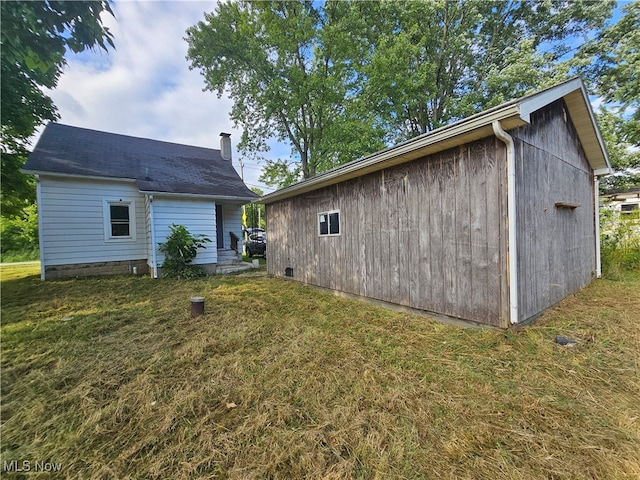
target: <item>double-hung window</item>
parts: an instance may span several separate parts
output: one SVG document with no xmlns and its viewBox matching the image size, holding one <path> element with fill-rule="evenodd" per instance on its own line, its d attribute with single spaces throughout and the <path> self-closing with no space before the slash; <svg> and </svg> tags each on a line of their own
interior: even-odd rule
<svg viewBox="0 0 640 480">
<path fill-rule="evenodd" d="M 340 212 L 336 210 L 337 211 L 333 211 L 323 212 L 318 214 L 319 230 L 319 236 L 334 236 L 340 234 Z"/>
<path fill-rule="evenodd" d="M 104 218 L 105 240 L 109 241 L 120 240 L 135 240 L 135 205 L 134 201 L 113 200 L 104 200 Z"/>
</svg>

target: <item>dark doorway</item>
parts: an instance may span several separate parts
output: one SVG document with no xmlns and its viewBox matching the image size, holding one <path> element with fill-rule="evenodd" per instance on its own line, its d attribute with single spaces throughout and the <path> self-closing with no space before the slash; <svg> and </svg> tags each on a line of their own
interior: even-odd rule
<svg viewBox="0 0 640 480">
<path fill-rule="evenodd" d="M 221 204 L 216 204 L 216 223 L 217 245 L 217 249 L 224 249 L 224 237 L 223 214 L 223 210 Z"/>
</svg>

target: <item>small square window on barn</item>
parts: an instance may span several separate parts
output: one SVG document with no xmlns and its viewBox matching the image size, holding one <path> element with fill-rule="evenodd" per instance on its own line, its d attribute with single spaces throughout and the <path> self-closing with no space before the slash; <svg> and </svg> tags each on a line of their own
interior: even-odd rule
<svg viewBox="0 0 640 480">
<path fill-rule="evenodd" d="M 327 212 L 323 212 L 318 214 L 319 226 L 319 236 L 332 236 L 340 234 L 340 224 L 339 211 L 331 211 Z"/>
<path fill-rule="evenodd" d="M 104 200 L 104 229 L 106 241 L 129 240 L 135 240 L 135 205 L 134 201 L 113 200 Z"/>
</svg>

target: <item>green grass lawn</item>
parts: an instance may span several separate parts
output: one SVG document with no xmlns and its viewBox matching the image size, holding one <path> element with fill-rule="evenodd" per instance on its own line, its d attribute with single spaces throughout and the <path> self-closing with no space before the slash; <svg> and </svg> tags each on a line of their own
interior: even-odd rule
<svg viewBox="0 0 640 480">
<path fill-rule="evenodd" d="M 59 463 L 61 472 L 34 478 L 175 479 L 217 478 L 226 479 L 430 479 L 640 479 L 640 271 L 596 281 L 542 316 L 533 327 L 508 332 L 461 328 L 343 298 L 305 286 L 256 274 L 224 276 L 188 281 L 128 277 L 40 282 L 36 264 L 2 269 L 2 427 L 0 467 L 3 479 L 12 461 Z M 206 297 L 206 316 L 190 319 L 190 296 Z M 579 340 L 573 349 L 555 344 L 554 335 L 566 335 Z"/>
</svg>

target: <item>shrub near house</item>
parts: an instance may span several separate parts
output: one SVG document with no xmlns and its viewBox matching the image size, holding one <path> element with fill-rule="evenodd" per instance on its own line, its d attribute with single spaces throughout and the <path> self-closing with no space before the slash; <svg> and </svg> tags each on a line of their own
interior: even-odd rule
<svg viewBox="0 0 640 480">
<path fill-rule="evenodd" d="M 206 271 L 202 266 L 191 264 L 197 255 L 197 250 L 204 247 L 206 243 L 211 243 L 211 239 L 202 234 L 192 235 L 184 226 L 173 224 L 169 226 L 171 233 L 167 238 L 166 242 L 159 244 L 159 250 L 166 256 L 162 266 L 163 270 L 163 276 L 169 277 L 186 278 L 192 278 L 206 276 Z"/>
</svg>

